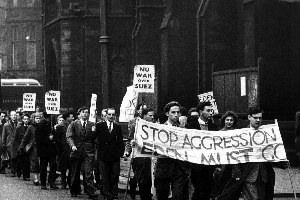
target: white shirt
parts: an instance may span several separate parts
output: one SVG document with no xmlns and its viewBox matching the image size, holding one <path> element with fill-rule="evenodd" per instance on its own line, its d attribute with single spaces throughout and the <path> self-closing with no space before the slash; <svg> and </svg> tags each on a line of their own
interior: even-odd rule
<svg viewBox="0 0 300 200">
<path fill-rule="evenodd" d="M 107 120 L 106 122 L 107 124 L 108 129 L 109 131 L 110 122 L 111 124 L 111 132 L 113 129 L 113 122 L 111 122 Z"/>
<path fill-rule="evenodd" d="M 84 120 L 80 119 L 82 127 L 84 123 L 85 122 L 85 128 L 87 124 L 87 120 L 85 121 Z"/>
<path fill-rule="evenodd" d="M 199 117 L 198 119 L 199 125 L 200 123 L 201 130 L 208 130 L 208 124 L 205 122 Z"/>
</svg>

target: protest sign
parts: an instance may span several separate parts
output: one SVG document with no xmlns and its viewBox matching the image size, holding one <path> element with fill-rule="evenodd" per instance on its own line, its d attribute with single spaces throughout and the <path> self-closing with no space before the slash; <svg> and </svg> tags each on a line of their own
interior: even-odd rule
<svg viewBox="0 0 300 200">
<path fill-rule="evenodd" d="M 279 129 L 278 124 L 263 125 L 257 130 L 250 128 L 238 129 L 226 131 L 207 131 L 203 130 L 187 129 L 148 122 L 144 120 L 138 119 L 136 126 L 136 136 L 135 157 L 149 157 L 153 155 L 165 156 L 176 159 L 193 163 L 208 165 L 233 164 L 251 162 L 272 162 L 287 161 L 285 150 Z"/>
<path fill-rule="evenodd" d="M 22 110 L 25 111 L 35 111 L 36 97 L 36 93 L 23 93 L 23 106 Z"/>
<path fill-rule="evenodd" d="M 60 104 L 60 91 L 48 91 L 47 93 L 46 91 L 45 98 L 45 106 L 47 114 L 59 114 Z"/>
<path fill-rule="evenodd" d="M 134 77 L 133 81 L 134 91 L 137 92 L 143 92 L 154 93 L 154 88 L 155 70 L 155 66 L 153 65 L 136 65 L 134 69 Z"/>
<path fill-rule="evenodd" d="M 209 92 L 198 95 L 199 101 L 200 102 L 211 102 L 212 107 L 214 111 L 214 114 L 218 114 L 218 110 L 216 101 L 215 100 L 213 95 L 213 91 L 212 91 L 210 92 Z"/>
<path fill-rule="evenodd" d="M 120 110 L 119 122 L 128 122 L 134 118 L 135 111 L 137 104 L 138 97 L 138 93 L 133 90 L 133 86 L 129 86 L 128 88 L 127 86 L 127 91 L 124 97 L 121 105 Z"/>
<path fill-rule="evenodd" d="M 96 106 L 97 98 L 97 94 L 92 94 L 91 101 L 90 112 L 89 121 L 96 123 Z"/>
</svg>

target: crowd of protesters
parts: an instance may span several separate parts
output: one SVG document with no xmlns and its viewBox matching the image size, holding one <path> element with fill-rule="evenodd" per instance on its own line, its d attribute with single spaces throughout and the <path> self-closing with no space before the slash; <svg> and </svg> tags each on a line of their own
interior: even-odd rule
<svg viewBox="0 0 300 200">
<path fill-rule="evenodd" d="M 21 178 L 25 181 L 32 181 L 34 185 L 38 186 L 43 190 L 50 189 L 57 189 L 56 180 L 60 173 L 61 189 L 69 189 L 72 197 L 86 193 L 89 199 L 99 199 L 95 193 L 98 188 L 102 196 L 107 200 L 118 199 L 118 184 L 120 172 L 120 158 L 128 159 L 132 152 L 132 148 L 135 144 L 134 136 L 136 121 L 138 117 L 153 123 L 157 123 L 189 129 L 208 130 L 216 131 L 220 130 L 225 131 L 237 128 L 238 116 L 232 111 L 226 112 L 221 119 L 221 127 L 217 126 L 214 122 L 212 105 L 208 102 L 202 102 L 198 106 L 189 109 L 183 108 L 177 101 L 167 103 L 162 114 L 158 115 L 150 108 L 142 104 L 137 106 L 135 118 L 128 122 L 128 141 L 124 143 L 122 129 L 119 123 L 117 123 L 116 110 L 112 108 L 103 109 L 97 116 L 96 123 L 89 121 L 89 108 L 84 106 L 76 112 L 70 109 L 57 116 L 49 115 L 37 107 L 36 112 L 30 114 L 20 111 L 0 112 L 0 126 L 2 135 L 0 145 L 1 154 L 0 173 L 5 174 L 9 172 L 11 176 Z M 248 163 L 233 165 L 212 166 L 195 164 L 166 157 L 158 157 L 155 165 L 154 176 L 151 175 L 152 158 L 139 158 L 130 159 L 134 175 L 129 181 L 130 189 L 130 198 L 135 200 L 137 185 L 139 189 L 140 200 L 150 200 L 154 198 L 151 190 L 152 186 L 156 189 L 155 196 L 158 200 L 209 200 L 213 199 L 220 200 L 234 200 L 242 197 L 246 200 L 266 200 L 273 199 L 275 180 L 275 174 L 271 163 Z M 256 105 L 248 110 L 249 128 L 258 129 L 261 125 L 263 111 Z M 281 167 L 286 167 L 286 163 L 276 163 Z M 34 178 L 29 177 L 31 172 Z M 83 180 L 79 179 L 82 174 Z"/>
</svg>

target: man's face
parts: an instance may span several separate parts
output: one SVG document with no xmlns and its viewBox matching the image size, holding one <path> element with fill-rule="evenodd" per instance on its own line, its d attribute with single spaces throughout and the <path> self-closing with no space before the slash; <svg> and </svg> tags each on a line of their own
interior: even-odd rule
<svg viewBox="0 0 300 200">
<path fill-rule="evenodd" d="M 3 113 L 1 113 L 0 118 L 0 120 L 3 120 L 5 118 L 5 114 Z"/>
<path fill-rule="evenodd" d="M 41 119 L 41 117 L 40 116 L 36 116 L 34 119 L 35 124 L 36 123 L 40 123 Z"/>
<path fill-rule="evenodd" d="M 86 121 L 89 115 L 89 110 L 87 109 L 83 110 L 81 110 L 80 113 L 80 118 L 85 121 L 85 119 Z"/>
<path fill-rule="evenodd" d="M 202 118 L 203 119 L 207 120 L 211 118 L 213 114 L 213 111 L 212 106 L 205 106 L 203 110 L 204 111 L 200 111 L 200 115 Z"/>
<path fill-rule="evenodd" d="M 39 108 L 37 105 L 36 110 L 36 112 L 41 112 L 40 106 Z"/>
<path fill-rule="evenodd" d="M 145 115 L 144 116 L 144 120 L 151 122 L 154 122 L 154 111 L 150 111 Z"/>
<path fill-rule="evenodd" d="M 18 120 L 22 118 L 21 117 L 20 113 L 16 113 L 16 117 Z"/>
<path fill-rule="evenodd" d="M 58 117 L 58 125 L 59 125 L 63 124 L 64 120 L 61 116 L 59 119 Z"/>
<path fill-rule="evenodd" d="M 108 110 L 107 111 L 107 119 L 109 122 L 113 122 L 114 121 L 116 116 L 115 111 L 116 110 L 110 109 Z"/>
<path fill-rule="evenodd" d="M 248 118 L 250 122 L 250 126 L 255 129 L 258 129 L 262 122 L 262 113 L 258 113 L 256 114 L 248 115 Z"/>
<path fill-rule="evenodd" d="M 106 120 L 107 115 L 106 111 L 102 111 L 101 114 L 102 119 L 105 120 Z"/>
<path fill-rule="evenodd" d="M 24 121 L 22 122 L 26 125 L 28 125 L 29 121 L 29 117 L 28 116 L 24 116 L 22 121 Z"/>
<path fill-rule="evenodd" d="M 15 111 L 11 111 L 10 113 L 10 117 L 12 121 L 15 121 L 17 117 L 17 115 Z"/>
<path fill-rule="evenodd" d="M 67 121 L 71 122 L 75 119 L 74 118 L 73 114 L 69 114 L 69 118 L 68 116 Z"/>
<path fill-rule="evenodd" d="M 175 106 L 171 107 L 168 113 L 165 114 L 168 116 L 168 120 L 172 122 L 172 123 L 176 123 L 178 122 L 178 118 L 179 118 L 181 114 L 180 113 L 180 108 L 178 106 Z"/>
<path fill-rule="evenodd" d="M 140 117 L 142 113 L 142 110 L 147 108 L 147 106 L 146 105 L 142 105 L 142 107 L 141 105 L 138 111 L 137 109 L 137 113 L 139 114 Z"/>
</svg>

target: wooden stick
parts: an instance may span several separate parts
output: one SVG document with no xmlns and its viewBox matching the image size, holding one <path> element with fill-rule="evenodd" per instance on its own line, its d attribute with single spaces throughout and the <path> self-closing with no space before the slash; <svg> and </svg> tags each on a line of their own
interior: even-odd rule
<svg viewBox="0 0 300 200">
<path fill-rule="evenodd" d="M 134 148 L 130 147 L 132 148 L 131 158 L 130 160 L 130 164 L 129 168 L 127 181 L 126 186 L 125 196 L 124 200 L 127 200 L 128 188 L 130 176 L 131 170 L 132 160 L 134 157 Z M 136 128 L 139 121 L 139 116 L 136 120 L 135 130 L 134 139 L 134 143 L 136 140 L 137 128 Z"/>
</svg>

